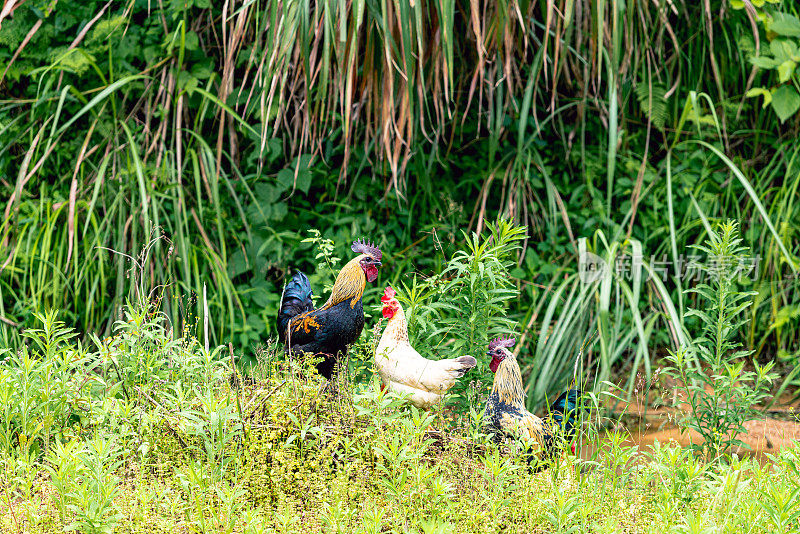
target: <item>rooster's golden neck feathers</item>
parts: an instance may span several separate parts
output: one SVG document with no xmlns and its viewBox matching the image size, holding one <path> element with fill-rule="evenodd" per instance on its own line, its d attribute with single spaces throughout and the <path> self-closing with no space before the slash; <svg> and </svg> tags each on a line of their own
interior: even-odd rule
<svg viewBox="0 0 800 534">
<path fill-rule="evenodd" d="M 321 309 L 327 309 L 347 300 L 350 300 L 350 307 L 354 308 L 357 303 L 361 298 L 365 288 L 366 280 L 364 272 L 360 265 L 360 261 L 367 256 L 365 254 L 361 254 L 348 262 L 340 271 L 333 286 L 330 297 Z"/>
<path fill-rule="evenodd" d="M 521 371 L 516 359 L 510 355 L 503 359 L 499 366 L 495 375 L 492 390 L 492 394 L 497 393 L 499 400 L 503 403 L 520 407 L 524 406 L 524 391 L 522 383 Z"/>
</svg>

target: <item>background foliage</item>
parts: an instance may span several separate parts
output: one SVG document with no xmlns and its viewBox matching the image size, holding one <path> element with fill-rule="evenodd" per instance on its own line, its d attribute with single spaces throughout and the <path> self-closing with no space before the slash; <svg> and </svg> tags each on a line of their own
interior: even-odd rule
<svg viewBox="0 0 800 534">
<path fill-rule="evenodd" d="M 275 335 L 274 318 L 285 275 L 297 267 L 309 272 L 316 289 L 330 279 L 327 270 L 318 271 L 307 229 L 318 228 L 343 259 L 352 238 L 369 235 L 386 251 L 379 285 L 366 293 L 367 310 L 377 319 L 377 295 L 386 283 L 412 285 L 431 276 L 448 276 L 471 231 L 486 235 L 486 223 L 502 215 L 528 228 L 505 275 L 520 294 L 506 303 L 507 317 L 518 324 L 520 359 L 535 406 L 553 386 L 552 369 L 564 367 L 585 344 L 581 361 L 598 382 L 609 378 L 612 369 L 625 365 L 631 391 L 638 370 L 649 375 L 653 359 L 701 327 L 683 312 L 698 306 L 696 294 L 683 292 L 697 282 L 681 275 L 689 245 L 705 240 L 716 220 L 738 219 L 744 244 L 759 257 L 757 273 L 740 289 L 755 292 L 738 335 L 758 359 L 784 365 L 784 388 L 796 382 L 799 305 L 798 187 L 800 183 L 797 54 L 800 27 L 794 2 L 565 0 L 500 2 L 355 0 L 309 3 L 288 0 L 127 2 L 8 1 L 0 18 L 0 194 L 0 333 L 4 346 L 18 346 L 23 328 L 36 326 L 34 313 L 57 307 L 61 319 L 81 332 L 108 336 L 125 303 L 147 295 L 156 299 L 176 331 L 189 329 L 211 346 L 231 341 L 246 355 Z M 589 283 L 581 276 L 579 259 L 590 252 L 610 265 L 632 265 L 624 273 L 610 268 Z"/>
</svg>

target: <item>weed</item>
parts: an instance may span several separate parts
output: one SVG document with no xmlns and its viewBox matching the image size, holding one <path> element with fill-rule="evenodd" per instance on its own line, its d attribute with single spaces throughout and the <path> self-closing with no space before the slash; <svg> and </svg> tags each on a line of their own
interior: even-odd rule
<svg viewBox="0 0 800 534">
<path fill-rule="evenodd" d="M 687 315 L 698 318 L 703 330 L 691 343 L 671 353 L 669 359 L 674 366 L 670 371 L 679 381 L 691 411 L 681 422 L 685 428 L 695 430 L 703 437 L 703 443 L 694 447 L 710 458 L 717 458 L 733 446 L 744 445 L 735 435 L 745 431 L 744 423 L 758 415 L 753 406 L 766 397 L 768 386 L 778 376 L 770 372 L 775 362 L 769 362 L 763 366 L 753 360 L 754 371 L 745 371 L 746 358 L 753 352 L 738 349 L 742 345 L 734 340 L 738 327 L 744 323 L 741 313 L 751 305 L 750 299 L 755 293 L 736 290 L 737 277 L 747 259 L 739 237 L 736 223 L 729 221 L 720 225 L 717 232 L 711 233 L 706 245 L 695 247 L 707 254 L 706 263 L 699 268 L 710 276 L 711 284 L 703 283 L 687 291 L 699 295 L 705 306 L 701 309 L 691 309 Z"/>
</svg>

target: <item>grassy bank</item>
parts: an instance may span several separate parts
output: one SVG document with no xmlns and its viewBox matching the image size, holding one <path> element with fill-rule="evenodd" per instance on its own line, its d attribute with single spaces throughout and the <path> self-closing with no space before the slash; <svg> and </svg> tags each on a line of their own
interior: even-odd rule
<svg viewBox="0 0 800 534">
<path fill-rule="evenodd" d="M 382 393 L 370 372 L 357 381 L 342 377 L 335 393 L 305 367 L 265 352 L 252 376 L 233 389 L 231 360 L 222 348 L 210 355 L 193 337 L 173 338 L 163 315 L 144 309 L 130 309 L 111 337 L 92 346 L 80 344 L 53 316 L 43 317 L 43 328 L 28 333 L 31 346 L 0 364 L 0 527 L 5 532 L 62 532 L 65 527 L 83 532 L 593 532 L 800 532 L 799 449 L 787 449 L 767 463 L 735 458 L 711 465 L 698 460 L 688 451 L 664 444 L 642 452 L 622 443 L 624 434 L 603 431 L 605 423 L 596 410 L 582 424 L 581 439 L 592 452 L 584 461 L 568 453 L 547 470 L 533 474 L 508 444 L 498 446 L 484 439 L 478 419 L 487 390 L 475 383 L 469 410 L 458 415 L 449 410 L 423 414 Z M 354 350 L 351 361 L 368 361 L 373 339 Z"/>
</svg>

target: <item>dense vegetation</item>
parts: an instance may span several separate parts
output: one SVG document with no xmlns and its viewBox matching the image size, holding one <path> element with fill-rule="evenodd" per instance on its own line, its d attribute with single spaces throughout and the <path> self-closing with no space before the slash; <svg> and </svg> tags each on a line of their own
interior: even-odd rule
<svg viewBox="0 0 800 534">
<path fill-rule="evenodd" d="M 585 461 L 569 456 L 537 475 L 504 448 L 485 441 L 476 417 L 480 405 L 448 422 L 450 412 L 420 412 L 381 392 L 376 383 L 340 383 L 339 396 L 324 394 L 322 379 L 306 367 L 267 355 L 254 373 L 257 383 L 231 389 L 228 351 L 206 351 L 196 339 L 171 337 L 167 318 L 144 307 L 134 307 L 114 326 L 114 335 L 88 351 L 53 314 L 36 317 L 40 327 L 27 333 L 30 345 L 0 368 L 0 452 L 4 478 L 0 488 L 0 528 L 5 532 L 56 533 L 67 529 L 87 533 L 116 532 L 378 533 L 683 532 L 798 532 L 800 525 L 799 449 L 786 449 L 766 465 L 733 456 L 723 464 L 707 464 L 676 445 L 657 446 L 640 456 L 619 431 L 600 435 L 596 413 L 585 425 Z M 377 340 L 371 335 L 354 353 L 355 360 L 367 360 Z"/>
<path fill-rule="evenodd" d="M 380 282 L 405 283 L 438 273 L 462 242 L 462 230 L 481 230 L 500 213 L 529 227 L 513 276 L 523 293 L 507 311 L 526 334 L 523 355 L 528 362 L 574 351 L 596 330 L 598 340 L 588 348 L 605 379 L 614 364 L 638 362 L 647 371 L 654 351 L 679 341 L 665 320 L 680 322 L 691 301 L 679 295 L 694 282 L 683 276 L 689 245 L 701 241 L 717 219 L 738 219 L 746 245 L 761 258 L 749 289 L 758 291 L 740 333 L 759 358 L 796 362 L 798 333 L 798 114 L 787 113 L 745 95 L 754 88 L 796 90 L 799 75 L 794 72 L 798 25 L 791 3 L 765 3 L 752 12 L 737 3 L 520 2 L 512 4 L 353 2 L 318 4 L 306 12 L 295 2 L 250 2 L 228 5 L 199 1 L 154 3 L 141 0 L 122 4 L 26 2 L 2 20 L 0 187 L 7 200 L 3 210 L 0 282 L 3 342 L 16 346 L 21 329 L 32 326 L 33 312 L 56 307 L 77 331 L 108 335 L 126 300 L 158 288 L 164 310 L 176 326 L 204 316 L 204 286 L 211 345 L 231 341 L 246 355 L 275 335 L 273 321 L 287 268 L 314 269 L 307 229 L 321 228 L 343 258 L 350 238 L 369 235 L 388 253 Z M 642 253 L 645 265 L 598 287 L 582 288 L 576 275 L 583 247 L 616 266 Z M 571 336 L 541 339 L 556 325 L 570 322 Z M 790 57 L 773 70 L 764 63 L 785 49 Z M 648 277 L 651 259 L 662 283 Z"/>
<path fill-rule="evenodd" d="M 127 2 L 11 0 L 0 11 L 0 233 L 0 452 L 0 529 L 44 531 L 72 524 L 86 533 L 112 528 L 215 531 L 274 528 L 307 514 L 294 530 L 350 531 L 371 521 L 398 532 L 494 531 L 501 521 L 512 531 L 548 530 L 703 531 L 798 529 L 795 452 L 766 467 L 726 457 L 726 465 L 705 465 L 679 449 L 661 448 L 636 466 L 627 463 L 634 451 L 599 433 L 605 418 L 585 425 L 596 452 L 590 462 L 534 476 L 478 438 L 475 422 L 490 376 L 484 360 L 454 392 L 456 410 L 437 415 L 448 433 L 426 432 L 430 419 L 397 407 L 371 389 L 370 354 L 383 286 L 392 283 L 411 316 L 412 337 L 425 355 L 479 354 L 490 335 L 515 332 L 530 408 L 537 409 L 576 373 L 598 395 L 615 381 L 620 401 L 644 393 L 657 403 L 670 404 L 659 385 L 671 373 L 692 405 L 684 424 L 708 437 L 703 451 L 714 457 L 728 449 L 754 408 L 800 386 L 800 68 L 800 18 L 790 0 L 468 2 L 464 0 L 358 0 L 304 3 L 291 0 Z M 317 384 L 275 355 L 275 320 L 283 283 L 295 268 L 307 272 L 319 299 L 349 252 L 351 240 L 366 235 L 385 251 L 380 278 L 364 295 L 368 327 L 350 361 L 351 380 L 335 402 L 316 393 Z M 232 361 L 258 376 L 254 385 L 231 390 Z M 715 406 L 733 399 L 742 407 L 721 415 Z M 312 503 L 302 497 L 319 489 L 326 496 Z M 261 458 L 271 466 L 266 476 L 253 463 Z"/>
</svg>

